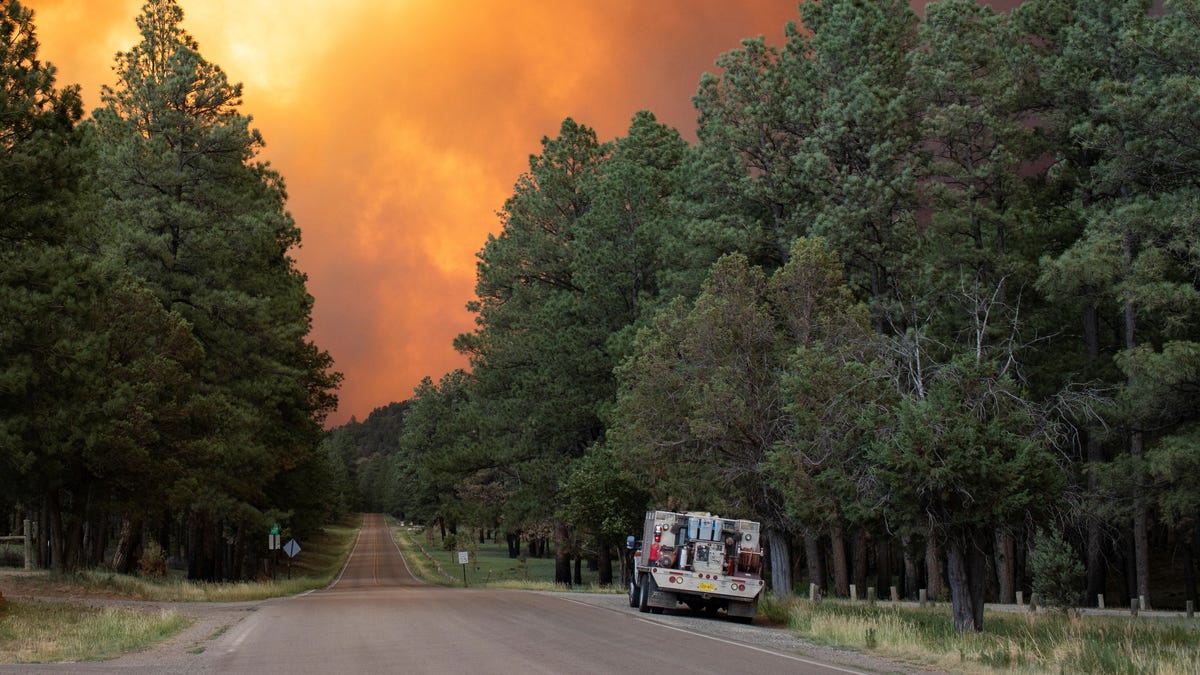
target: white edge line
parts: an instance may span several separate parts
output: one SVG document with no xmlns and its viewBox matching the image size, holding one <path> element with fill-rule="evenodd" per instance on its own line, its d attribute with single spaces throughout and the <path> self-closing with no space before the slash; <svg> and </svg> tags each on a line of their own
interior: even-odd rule
<svg viewBox="0 0 1200 675">
<path fill-rule="evenodd" d="M 404 565 L 411 578 L 419 584 L 427 584 L 423 580 L 413 573 L 408 565 L 407 560 L 403 553 L 399 548 L 398 543 L 392 533 L 391 528 L 387 525 L 386 514 L 384 517 L 384 529 L 399 554 Z"/>
<path fill-rule="evenodd" d="M 781 657 L 787 659 L 844 673 L 849 673 L 855 675 L 867 675 L 861 671 L 852 670 L 829 664 L 779 652 L 743 643 L 703 634 L 637 616 L 638 620 L 679 632 L 713 640 L 719 642 Z"/>
<path fill-rule="evenodd" d="M 348 555 L 344 564 L 336 579 L 325 588 L 330 589 L 337 585 L 341 580 L 355 551 L 359 545 L 364 525 L 365 527 L 365 515 L 363 519 L 363 524 L 357 532 L 355 544 L 351 551 Z"/>
<path fill-rule="evenodd" d="M 776 651 L 755 646 L 740 642 L 720 638 L 673 626 L 657 621 L 638 616 L 633 618 L 643 622 L 675 631 L 763 653 L 772 655 L 810 665 L 816 666 L 838 672 L 847 673 L 854 675 L 867 675 L 862 671 L 853 670 Z M 566 601 L 575 603 L 583 606 L 596 608 L 600 606 L 569 598 L 559 598 Z M 610 610 L 625 614 L 621 610 Z"/>
</svg>

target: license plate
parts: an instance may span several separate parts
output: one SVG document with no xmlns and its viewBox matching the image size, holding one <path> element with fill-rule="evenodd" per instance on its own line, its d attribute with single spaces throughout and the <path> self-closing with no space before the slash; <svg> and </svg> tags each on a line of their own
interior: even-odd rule
<svg viewBox="0 0 1200 675">
<path fill-rule="evenodd" d="M 710 592 L 716 590 L 715 584 L 708 582 L 699 582 L 698 589 L 703 592 Z"/>
</svg>

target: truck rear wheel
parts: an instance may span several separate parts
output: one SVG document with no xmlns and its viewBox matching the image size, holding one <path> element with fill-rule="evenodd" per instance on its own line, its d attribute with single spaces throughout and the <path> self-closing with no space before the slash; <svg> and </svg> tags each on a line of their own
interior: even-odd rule
<svg viewBox="0 0 1200 675">
<path fill-rule="evenodd" d="M 653 583 L 652 575 L 646 574 L 642 576 L 639 593 L 639 611 L 643 613 L 648 613 L 651 609 L 649 605 L 649 597 L 652 593 L 651 586 Z"/>
</svg>

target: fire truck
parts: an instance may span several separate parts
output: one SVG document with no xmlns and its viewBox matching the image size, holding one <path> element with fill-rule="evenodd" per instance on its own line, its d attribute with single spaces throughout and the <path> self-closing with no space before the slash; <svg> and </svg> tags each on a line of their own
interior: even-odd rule
<svg viewBox="0 0 1200 675">
<path fill-rule="evenodd" d="M 629 583 L 629 604 L 643 612 L 661 613 L 665 609 L 672 609 L 683 603 L 693 610 L 715 615 L 722 609 L 730 620 L 751 623 L 757 612 L 758 598 L 764 587 L 759 522 L 724 519 L 707 513 L 652 511 L 647 513 L 641 545 L 634 545 L 632 573 Z"/>
</svg>

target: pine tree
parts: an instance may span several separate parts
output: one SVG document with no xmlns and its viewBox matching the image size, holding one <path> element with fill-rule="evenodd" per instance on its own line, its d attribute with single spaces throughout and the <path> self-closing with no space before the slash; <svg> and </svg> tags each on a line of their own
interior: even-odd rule
<svg viewBox="0 0 1200 675">
<path fill-rule="evenodd" d="M 174 0 L 149 0 L 137 20 L 142 41 L 116 58 L 117 87 L 103 89 L 104 106 L 94 113 L 99 162 L 93 180 L 113 236 L 109 252 L 153 288 L 164 308 L 185 318 L 204 347 L 205 356 L 197 376 L 220 424 L 209 445 L 205 469 L 180 482 L 173 493 L 179 510 L 191 512 L 192 536 L 203 543 L 189 547 L 191 577 L 239 577 L 246 529 L 274 519 L 264 514 L 270 507 L 286 509 L 292 496 L 278 478 L 288 469 L 315 461 L 322 419 L 333 406 L 338 375 L 330 372 L 331 358 L 308 341 L 312 299 L 290 253 L 300 242 L 300 233 L 284 208 L 286 195 L 281 177 L 256 157 L 264 141 L 240 111 L 242 86 L 230 84 L 220 68 L 201 57 L 195 40 L 182 29 L 183 12 Z M 236 536 L 235 569 L 222 569 L 218 548 L 225 527 Z"/>
</svg>

